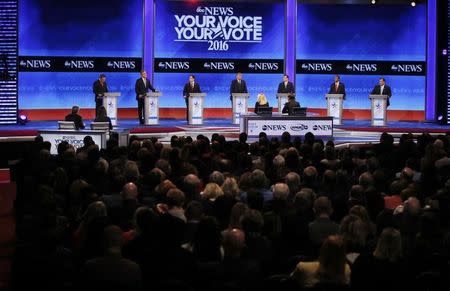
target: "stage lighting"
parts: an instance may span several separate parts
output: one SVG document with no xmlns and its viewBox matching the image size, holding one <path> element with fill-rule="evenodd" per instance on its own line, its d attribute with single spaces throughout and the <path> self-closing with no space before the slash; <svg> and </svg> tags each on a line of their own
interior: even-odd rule
<svg viewBox="0 0 450 291">
<path fill-rule="evenodd" d="M 411 1 L 411 6 L 414 7 L 416 6 L 416 2 L 415 1 Z"/>
<path fill-rule="evenodd" d="M 439 115 L 437 118 L 438 121 L 442 121 L 443 119 L 443 115 Z"/>
<path fill-rule="evenodd" d="M 445 56 L 447 56 L 448 52 L 447 49 L 443 49 L 442 51 L 442 55 Z"/>
<path fill-rule="evenodd" d="M 26 115 L 22 114 L 20 114 L 18 119 L 18 123 L 21 125 L 25 125 L 28 121 L 28 119 Z"/>
<path fill-rule="evenodd" d="M 373 4 L 376 4 L 376 0 L 371 0 L 372 5 Z"/>
</svg>

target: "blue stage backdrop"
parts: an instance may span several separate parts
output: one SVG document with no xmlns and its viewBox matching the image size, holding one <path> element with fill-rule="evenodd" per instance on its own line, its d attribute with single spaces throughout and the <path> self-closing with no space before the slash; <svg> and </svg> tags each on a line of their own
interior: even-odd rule
<svg viewBox="0 0 450 291">
<path fill-rule="evenodd" d="M 164 97 L 160 99 L 160 107 L 184 107 L 185 103 L 182 97 L 183 86 L 187 81 L 190 73 L 194 73 L 202 89 L 207 95 L 205 107 L 230 108 L 229 86 L 237 71 L 242 71 L 251 95 L 250 104 L 256 102 L 256 95 L 261 92 L 265 92 L 269 98 L 270 103 L 275 104 L 275 94 L 283 73 L 284 43 L 284 3 L 279 1 L 259 3 L 251 0 L 247 3 L 206 1 L 176 1 L 156 0 L 155 41 L 155 69 L 154 82 L 157 89 L 163 91 Z"/>
<path fill-rule="evenodd" d="M 137 72 L 140 68 L 143 49 L 142 26 L 143 0 L 83 0 L 71 1 L 49 0 L 20 0 L 19 23 L 19 71 L 19 107 L 25 109 L 68 108 L 75 104 L 85 107 L 94 107 L 92 84 L 98 77 L 98 72 L 106 72 L 110 91 L 122 91 L 122 96 L 119 101 L 120 107 L 135 107 L 134 90 L 134 81 L 138 76 Z"/>
<path fill-rule="evenodd" d="M 297 60 L 297 85 L 298 97 L 304 106 L 316 108 L 326 108 L 326 103 L 324 97 L 333 81 L 333 73 L 341 73 L 341 80 L 347 87 L 347 99 L 344 104 L 345 108 L 356 109 L 370 109 L 368 95 L 381 76 L 385 77 L 388 85 L 392 87 L 391 109 L 404 110 L 424 110 L 426 82 L 425 78 L 426 68 L 425 64 L 426 56 L 426 6 L 421 3 L 412 8 L 409 4 L 399 5 L 329 5 L 299 4 L 298 9 Z"/>
</svg>

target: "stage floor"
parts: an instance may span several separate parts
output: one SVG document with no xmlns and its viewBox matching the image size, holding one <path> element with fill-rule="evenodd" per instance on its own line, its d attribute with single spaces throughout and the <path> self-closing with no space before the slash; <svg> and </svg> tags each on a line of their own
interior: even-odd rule
<svg viewBox="0 0 450 291">
<path fill-rule="evenodd" d="M 122 119 L 113 130 L 122 133 L 127 133 L 144 137 L 156 136 L 163 142 L 169 142 L 171 135 L 188 135 L 194 138 L 199 134 L 210 136 L 216 132 L 224 135 L 228 139 L 237 139 L 239 134 L 239 126 L 232 124 L 230 119 L 205 119 L 203 125 L 188 125 L 185 120 L 175 119 L 161 119 L 159 125 L 149 126 L 140 125 L 136 119 Z M 370 120 L 344 120 L 342 126 L 335 126 L 334 135 L 334 140 L 337 144 L 354 143 L 362 143 L 377 142 L 382 132 L 386 131 L 393 134 L 397 138 L 404 133 L 412 133 L 419 134 L 423 132 L 427 132 L 431 134 L 444 134 L 450 130 L 450 126 L 440 125 L 436 123 L 422 122 L 389 121 L 387 127 L 370 127 Z M 57 121 L 31 121 L 24 125 L 16 125 L 0 126 L 0 138 L 4 140 L 15 137 L 34 136 L 38 130 L 57 130 Z M 91 121 L 85 121 L 88 128 Z"/>
</svg>

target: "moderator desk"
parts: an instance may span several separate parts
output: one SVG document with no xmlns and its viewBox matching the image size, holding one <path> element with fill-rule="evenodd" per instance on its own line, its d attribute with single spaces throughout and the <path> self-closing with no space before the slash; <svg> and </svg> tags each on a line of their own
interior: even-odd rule
<svg viewBox="0 0 450 291">
<path fill-rule="evenodd" d="M 289 132 L 292 137 L 304 137 L 305 134 L 309 132 L 313 133 L 316 137 L 325 138 L 333 138 L 333 117 L 305 116 L 288 116 L 276 113 L 273 113 L 272 116 L 261 116 L 253 113 L 249 113 L 241 116 L 240 125 L 240 132 L 245 132 L 249 138 L 258 138 L 259 132 L 265 132 L 270 137 L 280 137 L 285 132 Z"/>
</svg>

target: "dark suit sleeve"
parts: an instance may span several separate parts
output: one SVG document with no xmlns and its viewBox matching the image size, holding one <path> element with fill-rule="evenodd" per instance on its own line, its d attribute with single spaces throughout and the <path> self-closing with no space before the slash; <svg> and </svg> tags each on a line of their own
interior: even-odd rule
<svg viewBox="0 0 450 291">
<path fill-rule="evenodd" d="M 188 97 L 189 93 L 188 95 L 188 84 L 185 84 L 183 91 L 183 97 Z"/>
<path fill-rule="evenodd" d="M 257 112 L 259 107 L 259 103 L 257 101 L 255 104 L 254 112 L 256 113 Z"/>
<path fill-rule="evenodd" d="M 234 82 L 235 84 L 234 80 L 232 80 L 230 86 L 230 100 L 232 100 L 232 96 L 234 89 Z"/>
<path fill-rule="evenodd" d="M 247 85 L 245 81 L 243 81 L 244 83 L 244 93 L 248 93 Z"/>
<path fill-rule="evenodd" d="M 345 84 L 342 84 L 342 91 L 343 97 L 345 100 L 346 96 L 346 93 Z"/>
<path fill-rule="evenodd" d="M 76 121 L 77 125 L 76 123 L 76 127 L 80 129 L 84 129 L 85 127 L 85 125 L 84 124 L 81 116 L 78 116 L 77 120 Z"/>
<path fill-rule="evenodd" d="M 200 86 L 197 82 L 196 84 L 196 89 L 197 87 L 196 93 L 202 93 L 200 87 Z"/>
<path fill-rule="evenodd" d="M 96 80 L 93 84 L 93 92 L 95 95 L 96 96 L 97 96 L 97 92 L 98 90 L 97 86 L 97 82 Z"/>
<path fill-rule="evenodd" d="M 295 87 L 293 83 L 292 82 L 290 88 L 291 86 L 291 92 L 289 93 L 295 93 Z"/>
<path fill-rule="evenodd" d="M 375 95 L 376 93 L 377 87 L 376 85 L 372 91 L 371 90 L 371 95 Z"/>
<path fill-rule="evenodd" d="M 149 86 L 147 86 L 149 89 L 150 90 L 153 92 L 157 91 L 156 90 L 152 85 L 148 79 L 147 81 L 147 85 Z"/>
<path fill-rule="evenodd" d="M 135 91 L 136 95 L 139 95 L 140 94 L 139 85 L 139 80 L 140 79 L 136 80 L 135 87 Z"/>
<path fill-rule="evenodd" d="M 113 128 L 113 126 L 110 118 L 108 116 L 109 128 L 111 131 Z"/>
<path fill-rule="evenodd" d="M 330 87 L 328 94 L 332 94 L 333 88 L 333 84 L 331 84 Z"/>
<path fill-rule="evenodd" d="M 282 113 L 289 113 L 289 108 L 288 103 L 285 103 L 285 104 L 282 110 Z"/>
<path fill-rule="evenodd" d="M 281 84 L 280 82 L 277 90 L 277 94 L 280 93 L 281 93 L 282 87 L 282 82 Z"/>
<path fill-rule="evenodd" d="M 388 87 L 387 94 L 386 95 L 390 98 L 392 96 L 391 87 L 388 86 L 387 89 Z"/>
</svg>

